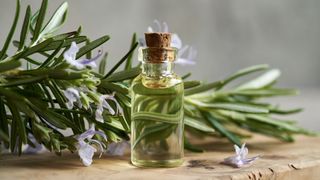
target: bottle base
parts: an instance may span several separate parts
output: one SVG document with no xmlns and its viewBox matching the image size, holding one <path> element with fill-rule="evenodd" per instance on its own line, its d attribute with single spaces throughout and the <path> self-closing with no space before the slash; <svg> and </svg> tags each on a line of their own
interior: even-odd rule
<svg viewBox="0 0 320 180">
<path fill-rule="evenodd" d="M 165 168 L 176 167 L 182 165 L 183 161 L 183 159 L 175 159 L 171 160 L 132 160 L 131 162 L 134 166 L 146 168 Z"/>
</svg>

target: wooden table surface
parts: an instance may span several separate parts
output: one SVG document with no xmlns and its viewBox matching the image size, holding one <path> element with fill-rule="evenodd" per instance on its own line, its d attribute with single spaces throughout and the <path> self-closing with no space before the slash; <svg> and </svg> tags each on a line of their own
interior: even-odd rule
<svg viewBox="0 0 320 180">
<path fill-rule="evenodd" d="M 249 156 L 261 154 L 263 156 L 248 167 L 238 168 L 233 168 L 219 163 L 225 158 L 233 154 L 233 149 L 232 145 L 223 140 L 211 140 L 201 145 L 209 150 L 204 153 L 194 153 L 186 152 L 184 165 L 176 168 L 150 168 L 146 169 L 133 167 L 129 162 L 129 155 L 118 157 L 114 157 L 103 155 L 101 159 L 95 158 L 94 163 L 89 167 L 84 167 L 81 163 L 77 154 L 64 153 L 61 157 L 48 153 L 33 155 L 23 155 L 19 157 L 11 155 L 2 155 L 0 159 L 0 180 L 13 179 L 30 179 L 34 180 L 39 179 L 53 179 L 57 180 L 72 179 L 138 179 L 162 179 L 245 179 L 295 179 L 299 180 L 304 179 L 320 179 L 320 137 L 308 137 L 298 136 L 296 143 L 283 143 L 277 140 L 257 135 L 248 141 L 249 146 Z"/>
</svg>

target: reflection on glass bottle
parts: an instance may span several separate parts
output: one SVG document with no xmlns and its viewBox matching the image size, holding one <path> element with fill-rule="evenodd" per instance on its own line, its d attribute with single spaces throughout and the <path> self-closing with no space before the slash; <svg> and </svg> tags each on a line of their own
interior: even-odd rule
<svg viewBox="0 0 320 180">
<path fill-rule="evenodd" d="M 181 165 L 183 156 L 183 131 L 184 127 L 183 116 L 183 81 L 173 71 L 175 56 L 176 58 L 176 49 L 169 46 L 171 37 L 169 33 L 145 33 L 146 37 L 147 47 L 141 49 L 142 73 L 133 80 L 131 88 L 132 105 L 131 114 L 132 118 L 131 130 L 132 128 L 131 139 L 131 160 L 134 165 L 142 167 L 172 167 Z"/>
</svg>

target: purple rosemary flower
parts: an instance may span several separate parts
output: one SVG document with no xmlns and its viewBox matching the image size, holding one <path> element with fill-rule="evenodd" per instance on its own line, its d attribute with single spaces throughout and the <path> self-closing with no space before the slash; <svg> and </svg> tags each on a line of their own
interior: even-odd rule
<svg viewBox="0 0 320 180">
<path fill-rule="evenodd" d="M 63 91 L 63 92 L 68 101 L 67 102 L 66 104 L 68 109 L 72 109 L 74 106 L 74 102 L 76 102 L 81 109 L 82 105 L 80 98 L 79 91 L 77 89 L 70 87 Z"/>
<path fill-rule="evenodd" d="M 104 132 L 95 130 L 94 126 L 92 126 L 92 127 L 77 137 L 78 143 L 78 153 L 82 162 L 85 166 L 89 166 L 91 165 L 93 160 L 92 159 L 95 152 L 97 152 L 97 150 L 94 146 L 90 145 L 93 144 L 93 143 L 99 146 L 100 152 L 99 158 L 101 157 L 103 150 L 105 147 L 104 143 L 101 142 L 92 138 L 95 134 L 99 134 L 101 136 L 105 139 L 107 139 L 107 138 Z"/>
<path fill-rule="evenodd" d="M 197 52 L 193 47 L 186 45 L 183 46 L 182 42 L 178 34 L 174 33 L 173 33 L 171 37 L 171 47 L 174 47 L 178 49 L 177 59 L 175 62 L 176 64 L 185 65 L 192 65 L 196 64 L 195 60 L 197 55 Z M 166 22 L 162 22 L 162 23 L 157 20 L 154 20 L 155 27 L 149 26 L 148 28 L 148 32 L 168 32 L 169 29 L 167 24 Z M 139 41 L 140 46 L 144 47 L 145 46 L 146 46 L 145 40 L 144 38 L 140 38 Z M 189 52 L 188 53 L 188 54 L 185 53 Z"/>
<path fill-rule="evenodd" d="M 114 93 L 108 95 L 108 94 L 97 96 L 99 100 L 96 104 L 96 108 L 95 115 L 96 120 L 100 122 L 104 122 L 103 115 L 102 116 L 104 109 L 107 109 L 111 115 L 119 114 L 123 114 L 123 110 L 122 108 L 114 96 L 116 94 Z M 88 108 L 88 103 L 92 102 L 94 100 L 91 100 L 84 102 L 84 105 L 82 104 L 81 97 L 85 96 L 86 93 L 91 90 L 87 89 L 89 88 L 78 87 L 76 88 L 70 87 L 63 91 L 63 93 L 67 100 L 67 101 L 66 105 L 68 109 L 73 109 L 75 103 L 80 108 L 85 107 L 83 108 Z M 108 101 L 108 100 L 114 102 L 116 106 L 116 110 L 113 109 L 110 105 Z M 94 89 L 95 94 L 100 94 L 98 93 L 97 93 Z"/>
<path fill-rule="evenodd" d="M 232 166 L 233 167 L 239 168 L 248 164 L 249 164 L 255 160 L 259 158 L 259 156 L 257 156 L 250 158 L 246 158 L 246 157 L 248 154 L 248 148 L 245 147 L 245 144 L 243 144 L 240 149 L 237 145 L 234 145 L 235 150 L 236 154 L 236 155 L 223 159 L 225 160 L 221 163 Z"/>
<path fill-rule="evenodd" d="M 104 108 L 108 109 L 111 115 L 119 114 L 123 114 L 123 110 L 119 103 L 117 101 L 114 96 L 115 94 L 114 92 L 113 94 L 107 95 L 102 95 L 99 97 L 100 101 L 97 107 L 95 114 L 96 120 L 100 122 L 104 122 L 103 115 L 102 116 Z M 116 111 L 110 106 L 107 100 L 110 100 L 115 102 L 116 106 Z"/>
<path fill-rule="evenodd" d="M 110 155 L 115 156 L 122 156 L 126 150 L 126 149 L 130 147 L 130 146 L 129 142 L 125 141 L 120 141 L 122 142 L 114 142 L 108 145 L 107 153 Z"/>
<path fill-rule="evenodd" d="M 23 151 L 24 154 L 34 154 L 39 153 L 44 149 L 43 146 L 44 145 L 39 144 L 33 135 L 29 133 L 28 135 L 28 139 L 31 141 L 34 146 L 35 147 L 33 147 L 28 144 L 27 145 L 27 146 Z"/>
<path fill-rule="evenodd" d="M 75 42 L 72 42 L 70 48 L 66 51 L 65 51 L 63 55 L 65 59 L 70 65 L 74 66 L 78 69 L 82 69 L 88 66 L 95 68 L 97 66 L 95 62 L 101 55 L 103 51 L 99 50 L 98 55 L 91 59 L 80 59 L 76 60 L 76 55 L 79 50 L 79 48 Z"/>
</svg>

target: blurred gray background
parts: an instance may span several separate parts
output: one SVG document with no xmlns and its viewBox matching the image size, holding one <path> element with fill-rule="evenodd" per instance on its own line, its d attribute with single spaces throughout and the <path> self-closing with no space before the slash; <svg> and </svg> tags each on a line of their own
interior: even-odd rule
<svg viewBox="0 0 320 180">
<path fill-rule="evenodd" d="M 320 131 L 320 125 L 317 113 L 320 108 L 320 22 L 320 0 L 314 0 L 177 0 L 137 0 L 133 1 L 123 0 L 69 0 L 69 13 L 67 21 L 60 32 L 75 30 L 82 24 L 83 33 L 94 39 L 106 34 L 112 37 L 102 48 L 110 53 L 108 61 L 109 65 L 113 64 L 123 56 L 128 50 L 132 33 L 136 31 L 140 38 L 152 23 L 154 19 L 168 22 L 170 32 L 178 33 L 184 44 L 193 45 L 198 51 L 197 65 L 193 66 L 177 67 L 177 71 L 181 75 L 189 71 L 193 73 L 193 79 L 200 79 L 210 81 L 222 78 L 234 71 L 250 65 L 266 63 L 281 69 L 283 73 L 279 83 L 280 86 L 293 87 L 301 89 L 302 93 L 299 97 L 282 98 L 272 100 L 290 107 L 301 106 L 307 108 L 304 112 L 294 116 L 303 126 Z M 0 0 L 0 44 L 2 45 L 13 20 L 15 5 L 15 0 Z M 33 13 L 40 6 L 41 0 L 22 0 L 22 10 L 20 16 L 24 16 L 26 5 L 31 4 Z M 63 1 L 61 0 L 50 0 L 49 4 L 48 17 Z M 17 30 L 21 28 L 21 18 Z"/>
</svg>

